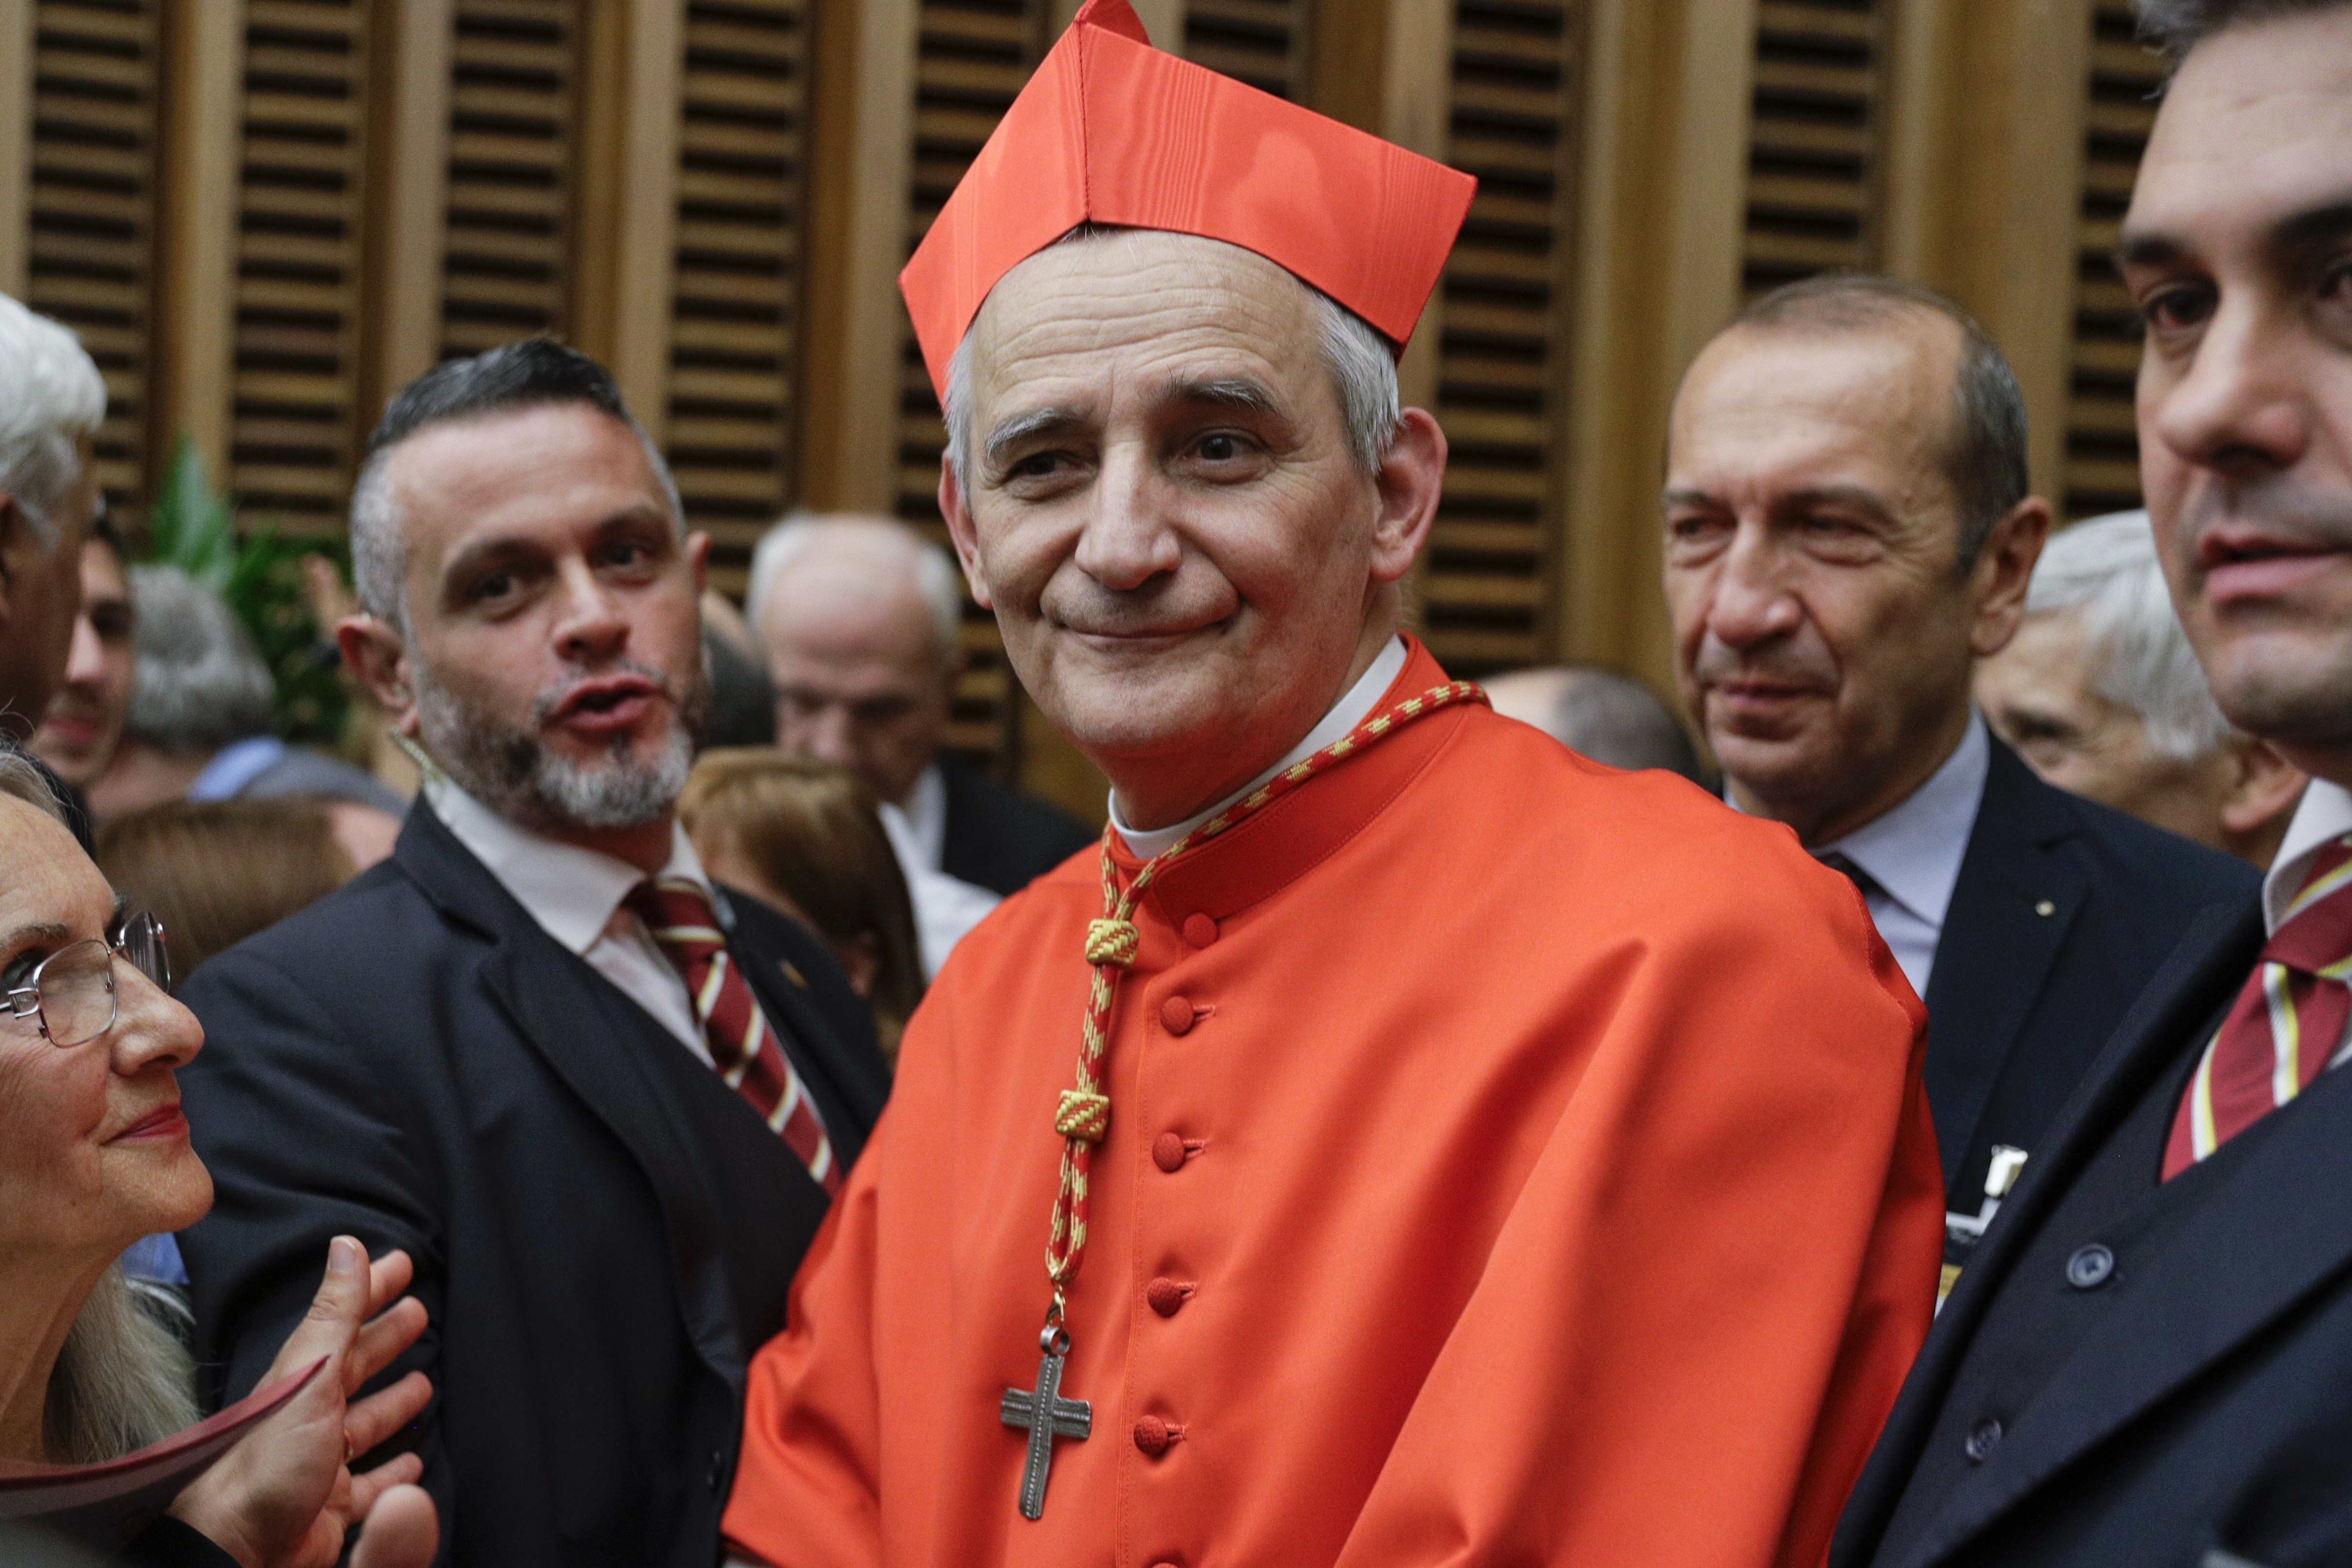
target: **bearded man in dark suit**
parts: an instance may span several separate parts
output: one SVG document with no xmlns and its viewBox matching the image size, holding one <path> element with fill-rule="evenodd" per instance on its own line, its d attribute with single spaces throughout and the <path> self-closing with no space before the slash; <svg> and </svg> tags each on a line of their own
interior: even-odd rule
<svg viewBox="0 0 2352 1568">
<path fill-rule="evenodd" d="M 352 500 L 352 541 L 362 615 L 338 626 L 344 655 L 431 765 L 392 858 L 296 918 L 209 962 L 184 992 L 211 1041 L 184 1095 L 218 1201 L 184 1242 L 213 1398 L 244 1394 L 306 1305 L 319 1247 L 338 1233 L 409 1253 L 434 1328 L 388 1375 L 428 1370 L 437 1397 L 411 1435 L 443 1523 L 446 1561 L 472 1568 L 709 1567 L 734 1460 L 747 1357 L 782 1326 L 789 1281 L 887 1093 L 867 1014 L 817 941 L 779 913 L 711 884 L 671 815 L 707 699 L 698 610 L 709 540 L 688 532 L 668 472 L 601 366 L 538 340 L 441 365 L 396 397 L 373 439 Z"/>
<path fill-rule="evenodd" d="M 2337 1070 L 2352 1030 L 2352 5 L 2341 0 L 2166 0 L 2142 5 L 2142 20 L 2176 63 L 2121 232 L 2118 260 L 2146 327 L 2137 407 L 2144 489 L 2174 605 L 2230 721 L 2272 743 L 2314 778 L 2262 889 L 2202 914 L 2124 1019 L 1993 1223 L 1927 1344 L 1844 1518 L 1832 1561 L 1843 1568 L 1930 1568 L 1967 1563 L 2301 1564 L 2352 1561 L 2352 1448 L 2343 1440 L 2352 1400 L 2352 1076 Z"/>
</svg>

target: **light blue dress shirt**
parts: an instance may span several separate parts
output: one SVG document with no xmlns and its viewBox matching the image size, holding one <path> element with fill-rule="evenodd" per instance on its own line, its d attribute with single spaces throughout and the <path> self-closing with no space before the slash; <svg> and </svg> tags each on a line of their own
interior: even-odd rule
<svg viewBox="0 0 2352 1568">
<path fill-rule="evenodd" d="M 1990 741 L 1981 716 L 1972 712 L 1959 746 L 1927 780 L 1898 805 L 1836 841 L 1814 847 L 1815 855 L 1843 854 L 1878 885 L 1865 895 L 1865 903 L 1881 935 L 1919 996 L 1927 994 L 1940 934 L 1981 802 L 1990 768 Z"/>
</svg>

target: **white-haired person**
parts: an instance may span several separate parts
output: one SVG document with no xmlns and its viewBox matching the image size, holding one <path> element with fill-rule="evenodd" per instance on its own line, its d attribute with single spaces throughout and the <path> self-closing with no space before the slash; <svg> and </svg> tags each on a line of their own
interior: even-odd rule
<svg viewBox="0 0 2352 1568">
<path fill-rule="evenodd" d="M 26 756 L 0 742 L 0 1461 L 97 1465 L 170 1436 L 197 1420 L 193 1363 L 177 1340 L 135 1305 L 115 1259 L 136 1237 L 191 1225 L 212 1205 L 212 1181 L 191 1144 L 174 1073 L 204 1047 L 204 1030 L 169 994 L 163 933 L 147 915 L 128 910 L 62 826 L 49 784 Z M 416 1373 L 362 1400 L 350 1395 L 421 1335 L 427 1312 L 404 1292 L 411 1266 L 399 1251 L 371 1263 L 356 1240 L 336 1237 L 310 1312 L 282 1343 L 270 1382 L 325 1359 L 326 1368 L 184 1490 L 121 1561 L 181 1568 L 326 1568 L 339 1560 L 348 1532 L 373 1517 L 351 1560 L 356 1568 L 421 1568 L 434 1554 L 438 1529 L 429 1498 L 412 1485 L 422 1467 L 411 1454 L 361 1473 L 352 1464 L 418 1415 L 432 1389 Z M 0 1551 L 16 1562 L 15 1536 Z"/>
<path fill-rule="evenodd" d="M 103 504 L 93 460 L 93 440 L 104 415 L 108 392 L 94 363 L 68 329 L 0 294 L 0 736 L 22 741 L 39 725 L 65 679 L 81 602 L 81 543 Z M 88 848 L 87 817 L 78 794 L 69 789 L 61 794 L 77 838 Z"/>
<path fill-rule="evenodd" d="M 1977 700 L 1995 731 L 2047 782 L 2266 868 L 2281 842 L 2308 779 L 2271 744 L 2231 726 L 2220 709 L 2172 605 L 2147 511 L 2132 511 L 2087 520 L 2052 537 L 2031 578 L 2024 621 L 2010 647 L 1980 664 L 1975 680 Z"/>
<path fill-rule="evenodd" d="M 997 903 L 1096 840 L 1092 828 L 1048 805 L 1006 788 L 943 750 L 954 691 L 965 662 L 958 638 L 965 592 L 952 558 L 903 522 L 882 516 L 803 514 L 789 515 L 761 539 L 753 558 L 747 616 L 775 691 L 777 746 L 849 770 L 874 793 L 913 896 L 926 974 L 935 973 L 956 941 Z"/>
<path fill-rule="evenodd" d="M 960 572 L 947 552 L 902 522 L 886 517 L 795 513 L 770 531 L 754 552 L 747 616 L 777 695 L 777 744 L 856 773 L 879 800 L 906 813 L 932 868 L 1007 897 L 1094 840 L 1095 833 L 1072 816 L 1002 786 L 943 752 L 955 686 L 965 662 L 958 637 L 965 597 Z"/>
</svg>

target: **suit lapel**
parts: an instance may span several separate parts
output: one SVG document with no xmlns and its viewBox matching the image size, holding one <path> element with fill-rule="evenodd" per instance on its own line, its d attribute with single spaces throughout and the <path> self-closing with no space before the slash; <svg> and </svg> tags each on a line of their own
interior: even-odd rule
<svg viewBox="0 0 2352 1568">
<path fill-rule="evenodd" d="M 2331 1072 L 2280 1115 L 2284 1119 L 2189 1221 L 2132 1289 L 2131 1296 L 2035 1397 L 2032 1415 L 1956 1499 L 1948 1518 L 1948 1540 L 1957 1541 L 2256 1333 L 2352 1261 L 2352 1205 L 2312 1198 L 2352 1190 L 2352 1079 Z"/>
<path fill-rule="evenodd" d="M 2259 901 L 2252 898 L 2210 907 L 2199 916 L 2158 973 L 2163 977 L 2141 995 L 2060 1114 L 1957 1285 L 1906 1385 L 1905 1396 L 1874 1455 L 1873 1470 L 1884 1460 L 1896 1471 L 1891 1485 L 1873 1489 L 1881 1516 L 1868 1532 L 1882 1529 L 1902 1490 L 1900 1479 L 1916 1459 L 1979 1328 L 1999 1301 L 2017 1262 L 2078 1177 L 2158 1079 L 2173 1068 L 2201 1027 L 2240 986 L 2263 939 Z M 2032 1483 L 2004 1484 L 2012 1470 L 2047 1476 L 2057 1462 L 2032 1458 L 2059 1440 L 2025 1442 L 2005 1441 L 1992 1463 L 1948 1505 L 1902 1561 L 1907 1567 L 1930 1563 L 1983 1525 Z M 2120 1354 L 2145 1352 L 2120 1334 L 2103 1334 Z M 2117 1402 L 2112 1394 L 2095 1400 L 2102 1410 Z M 2176 1245 L 2170 1257 L 2190 1256 Z"/>
<path fill-rule="evenodd" d="M 481 965 L 482 982 L 527 1044 L 628 1152 L 656 1194 L 669 1232 L 681 1312 L 700 1354 L 722 1377 L 741 1362 L 722 1263 L 710 1246 L 705 1184 L 665 1109 L 666 1098 L 646 1070 L 639 1053 L 647 1048 L 679 1048 L 667 1032 L 579 958 L 551 939 L 445 826 L 429 806 L 411 812 L 395 852 L 404 868 L 445 913 L 476 929 L 495 944 Z"/>
<path fill-rule="evenodd" d="M 862 1128 L 870 1123 L 878 1108 L 863 1108 L 852 1103 L 852 1089 L 843 1082 L 832 1056 L 838 1044 L 804 994 L 807 982 L 783 957 L 750 952 L 745 945 L 728 889 L 714 885 L 717 907 L 732 958 L 776 1033 L 779 1042 L 815 1103 L 840 1166 L 845 1170 L 854 1163 L 863 1146 Z"/>
<path fill-rule="evenodd" d="M 1839 1532 L 1835 1568 L 1877 1559 L 1885 1531 L 1980 1327 L 2023 1250 L 2117 1122 L 2128 1114 L 2152 1077 L 2171 1066 L 2189 1035 L 2240 984 L 2262 942 L 2261 912 L 2256 900 L 2210 907 L 2196 919 L 2159 971 L 2160 978 L 2134 1003 L 2077 1089 L 2055 1117 L 2038 1151 L 1971 1258 L 1905 1382 L 1902 1394 L 1868 1460 Z M 1916 1548 L 1899 1560 L 1907 1565 L 1927 1560 Z M 1954 1539 L 1938 1530 L 1935 1542 Z"/>
<path fill-rule="evenodd" d="M 2077 830 L 2077 825 L 2005 744 L 1993 739 L 1985 791 L 1947 912 L 1927 994 L 1930 1046 L 1925 1075 L 1948 1190 L 1971 1146 L 1986 1101 L 2089 891 L 2084 873 L 2052 847 Z"/>
</svg>

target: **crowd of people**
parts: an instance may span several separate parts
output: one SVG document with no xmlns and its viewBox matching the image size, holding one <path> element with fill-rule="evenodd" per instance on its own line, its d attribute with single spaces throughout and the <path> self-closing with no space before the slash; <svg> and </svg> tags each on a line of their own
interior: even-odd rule
<svg viewBox="0 0 2352 1568">
<path fill-rule="evenodd" d="M 309 568 L 356 712 L 347 757 L 286 741 L 251 631 L 215 587 L 136 552 L 96 479 L 105 384 L 68 330 L 0 299 L 0 1556 L 202 1568 L 1316 1563 L 2146 1564 L 2290 1568 L 2352 1562 L 2352 1209 L 2325 1195 L 2350 1155 L 2352 813 L 2352 2 L 2142 0 L 2142 28 L 2173 68 L 2117 253 L 2147 332 L 2137 407 L 2147 510 L 2060 527 L 2028 481 L 2026 404 L 2000 347 L 1960 306 L 1911 282 L 1838 273 L 1765 294 L 1702 348 L 1674 397 L 1659 522 L 1675 693 L 1587 666 L 1458 680 L 1411 633 L 1410 576 L 1440 507 L 1446 437 L 1399 397 L 1396 364 L 1470 205 L 1468 178 L 1153 49 L 1122 0 L 1088 0 L 916 251 L 900 281 L 949 432 L 938 493 L 951 550 L 890 517 L 791 515 L 758 544 L 741 611 L 718 594 L 660 451 L 601 365 L 547 338 L 442 363 L 390 401 L 350 496 L 350 572 Z M 1101 833 L 951 753 L 969 599 L 992 615 L 1023 689 L 1111 785 Z M 101 1476 L 219 1411 L 242 1423 L 162 1494 L 25 1519 L 11 1486 Z"/>
</svg>

